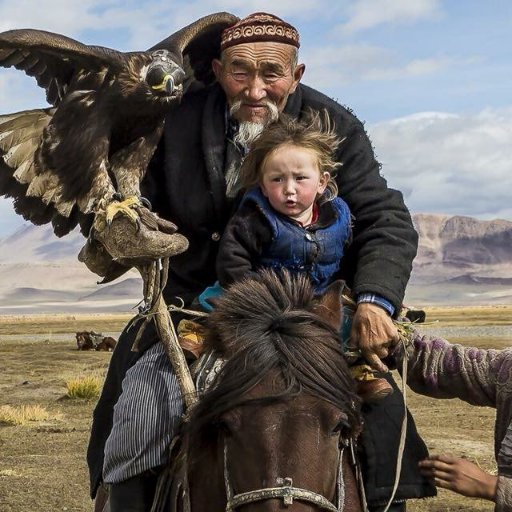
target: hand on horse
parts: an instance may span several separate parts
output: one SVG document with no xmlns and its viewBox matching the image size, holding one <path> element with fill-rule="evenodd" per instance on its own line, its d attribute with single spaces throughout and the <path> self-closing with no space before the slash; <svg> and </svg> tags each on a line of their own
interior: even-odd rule
<svg viewBox="0 0 512 512">
<path fill-rule="evenodd" d="M 389 355 L 390 349 L 398 343 L 399 339 L 398 331 L 391 318 L 385 310 L 376 304 L 368 303 L 360 303 L 357 307 L 353 320 L 351 332 L 351 338 L 369 364 L 376 370 L 384 372 L 388 371 L 387 367 L 381 360 Z"/>
<path fill-rule="evenodd" d="M 442 454 L 438 455 L 432 455 L 428 458 L 419 462 L 419 466 L 423 475 L 433 479 L 436 486 L 451 490 L 466 497 L 481 498 L 491 501 L 495 501 L 498 477 L 490 474 L 484 471 L 475 464 L 465 459 L 449 454 Z"/>
</svg>

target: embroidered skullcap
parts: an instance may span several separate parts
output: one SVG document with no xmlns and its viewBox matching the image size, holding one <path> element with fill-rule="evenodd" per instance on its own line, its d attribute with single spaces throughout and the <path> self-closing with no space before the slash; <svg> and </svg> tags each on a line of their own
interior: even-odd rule
<svg viewBox="0 0 512 512">
<path fill-rule="evenodd" d="M 288 44 L 299 48 L 300 44 L 298 31 L 294 27 L 278 17 L 264 12 L 258 12 L 249 15 L 223 31 L 221 39 L 221 51 L 238 44 L 254 42 L 276 42 Z"/>
</svg>

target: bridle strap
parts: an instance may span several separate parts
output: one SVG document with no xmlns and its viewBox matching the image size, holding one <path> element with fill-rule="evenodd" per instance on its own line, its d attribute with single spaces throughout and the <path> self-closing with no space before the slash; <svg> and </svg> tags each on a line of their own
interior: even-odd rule
<svg viewBox="0 0 512 512">
<path fill-rule="evenodd" d="M 285 506 L 292 505 L 294 499 L 311 503 L 323 510 L 331 512 L 343 512 L 345 494 L 342 468 L 344 447 L 340 447 L 337 477 L 337 506 L 323 496 L 315 492 L 293 486 L 291 477 L 282 479 L 283 484 L 278 487 L 272 487 L 260 489 L 234 495 L 229 477 L 228 464 L 227 444 L 224 440 L 224 476 L 226 495 L 226 512 L 233 512 L 240 506 L 259 501 L 270 499 L 282 499 Z"/>
<path fill-rule="evenodd" d="M 404 353 L 402 363 L 402 391 L 404 406 L 404 414 L 402 422 L 395 472 L 395 479 L 391 495 L 385 507 L 383 512 L 387 512 L 391 506 L 395 497 L 398 488 L 402 468 L 403 456 L 405 448 L 405 443 L 407 431 L 408 416 L 407 415 L 407 401 L 406 390 L 408 366 L 407 348 L 404 337 L 400 340 L 401 342 Z"/>
<path fill-rule="evenodd" d="M 345 445 L 340 446 L 339 453 L 338 467 L 336 483 L 337 497 L 337 511 L 339 512 L 343 511 L 345 498 L 345 490 L 343 470 L 343 457 Z"/>
<path fill-rule="evenodd" d="M 246 504 L 269 499 L 282 499 L 285 506 L 292 505 L 294 499 L 311 503 L 322 509 L 332 512 L 339 512 L 338 508 L 323 496 L 305 489 L 285 485 L 281 487 L 267 488 L 239 494 L 233 497 L 228 503 L 227 510 L 232 511 L 238 507 Z"/>
<path fill-rule="evenodd" d="M 226 512 L 232 512 L 233 510 L 232 502 L 233 498 L 233 492 L 229 477 L 228 466 L 227 445 L 224 439 L 223 461 L 224 463 L 224 477 L 226 496 Z"/>
</svg>

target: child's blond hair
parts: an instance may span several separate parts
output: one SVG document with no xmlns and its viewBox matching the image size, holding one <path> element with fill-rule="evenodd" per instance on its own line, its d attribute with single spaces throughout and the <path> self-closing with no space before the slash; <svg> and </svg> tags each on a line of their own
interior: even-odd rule
<svg viewBox="0 0 512 512">
<path fill-rule="evenodd" d="M 309 110 L 302 121 L 296 120 L 285 114 L 280 114 L 278 120 L 268 125 L 253 143 L 250 150 L 241 167 L 241 180 L 243 188 L 248 189 L 260 184 L 262 180 L 262 171 L 267 159 L 275 150 L 284 145 L 288 144 L 313 151 L 316 155 L 320 173 L 328 172 L 330 176 L 326 191 L 326 199 L 331 199 L 337 196 L 338 190 L 337 185 L 334 179 L 336 169 L 343 164 L 335 161 L 335 153 L 342 141 L 335 133 L 333 124 L 327 111 L 317 112 Z"/>
</svg>

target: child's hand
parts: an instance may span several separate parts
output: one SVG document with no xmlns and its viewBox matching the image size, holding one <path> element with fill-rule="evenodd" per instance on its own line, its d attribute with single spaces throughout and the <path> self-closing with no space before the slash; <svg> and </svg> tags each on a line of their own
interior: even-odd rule
<svg viewBox="0 0 512 512">
<path fill-rule="evenodd" d="M 432 455 L 428 458 L 419 462 L 419 466 L 422 474 L 433 479 L 436 486 L 443 488 L 448 489 L 467 497 L 483 498 L 491 501 L 495 500 L 498 477 L 490 474 L 484 471 L 475 464 L 465 459 L 449 454 L 442 454 L 438 455 Z"/>
<path fill-rule="evenodd" d="M 398 331 L 391 318 L 387 312 L 379 306 L 371 303 L 359 303 L 354 315 L 351 333 L 351 344 L 357 346 L 360 350 L 363 356 L 372 367 L 378 371 L 387 372 L 388 368 L 381 360 L 389 355 L 389 351 L 398 341 Z"/>
</svg>

